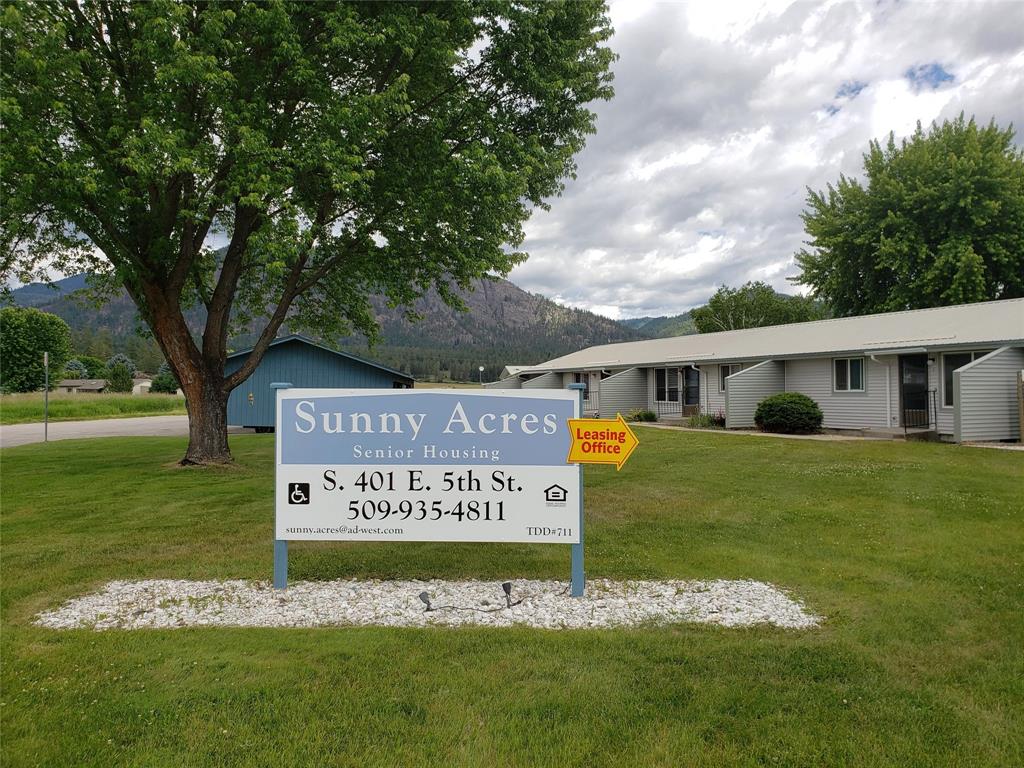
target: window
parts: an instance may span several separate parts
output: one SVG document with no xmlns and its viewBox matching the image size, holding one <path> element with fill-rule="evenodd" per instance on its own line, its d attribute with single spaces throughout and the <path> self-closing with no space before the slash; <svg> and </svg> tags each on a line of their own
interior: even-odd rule
<svg viewBox="0 0 1024 768">
<path fill-rule="evenodd" d="M 728 365 L 719 365 L 720 379 L 720 391 L 724 392 L 726 388 L 726 378 L 729 376 L 739 372 L 743 369 L 741 364 L 730 364 Z"/>
<path fill-rule="evenodd" d="M 683 368 L 683 401 L 684 405 L 692 406 L 699 405 L 700 401 L 700 371 L 691 367 Z"/>
<path fill-rule="evenodd" d="M 943 370 L 943 407 L 953 407 L 954 403 L 953 372 L 959 368 L 979 358 L 988 354 L 993 350 L 981 350 L 972 352 L 956 353 L 946 353 L 942 354 Z"/>
<path fill-rule="evenodd" d="M 666 369 L 656 369 L 655 373 L 656 395 L 655 400 L 659 402 L 677 402 L 679 399 L 679 368 L 668 368 Z"/>
<path fill-rule="evenodd" d="M 590 399 L 589 384 L 589 377 L 587 373 L 580 373 L 578 372 L 573 374 L 574 378 L 574 383 L 584 385 L 583 398 L 585 401 Z"/>
<path fill-rule="evenodd" d="M 834 392 L 864 391 L 863 368 L 863 358 L 843 358 L 834 360 Z"/>
</svg>

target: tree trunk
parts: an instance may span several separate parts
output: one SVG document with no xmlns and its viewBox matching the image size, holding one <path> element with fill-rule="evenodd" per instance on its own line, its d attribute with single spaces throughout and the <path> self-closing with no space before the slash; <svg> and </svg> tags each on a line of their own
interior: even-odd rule
<svg viewBox="0 0 1024 768">
<path fill-rule="evenodd" d="M 181 465 L 202 465 L 231 463 L 232 459 L 228 444 L 227 429 L 227 396 L 218 384 L 208 381 L 209 376 L 204 376 L 192 392 L 185 390 L 187 408 L 189 416 L 189 444 Z"/>
</svg>

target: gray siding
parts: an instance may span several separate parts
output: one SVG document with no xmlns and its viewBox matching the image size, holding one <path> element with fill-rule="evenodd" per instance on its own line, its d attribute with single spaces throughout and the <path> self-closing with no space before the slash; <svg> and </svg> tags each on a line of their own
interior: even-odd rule
<svg viewBox="0 0 1024 768">
<path fill-rule="evenodd" d="M 886 379 L 890 375 L 889 366 L 876 364 L 866 357 L 864 366 L 865 386 L 864 392 L 833 392 L 832 357 L 825 357 L 786 361 L 785 380 L 785 391 L 801 392 L 815 400 L 823 412 L 825 428 L 842 429 L 857 429 L 885 427 L 887 423 Z"/>
<path fill-rule="evenodd" d="M 726 412 L 726 393 L 720 389 L 720 364 L 699 366 L 705 375 L 702 379 L 702 401 L 705 413 L 714 413 L 720 410 Z M 741 363 L 741 370 L 745 370 L 753 364 L 750 363 Z"/>
<path fill-rule="evenodd" d="M 522 389 L 559 389 L 563 388 L 563 377 L 561 373 L 550 372 L 522 382 Z"/>
<path fill-rule="evenodd" d="M 647 407 L 648 389 L 648 376 L 645 369 L 634 368 L 620 372 L 605 379 L 600 382 L 600 408 L 599 415 L 604 418 L 614 418 L 617 413 L 621 413 L 624 417 L 634 410 Z"/>
<path fill-rule="evenodd" d="M 941 434 L 950 435 L 954 434 L 954 407 L 944 407 L 942 384 L 942 354 L 937 352 L 929 352 L 929 359 L 934 361 L 928 368 L 929 407 L 934 399 L 936 430 Z"/>
<path fill-rule="evenodd" d="M 785 391 L 786 377 L 784 363 L 775 361 L 765 361 L 728 377 L 726 381 L 725 406 L 727 428 L 744 428 L 754 426 L 754 414 L 758 404 L 762 400 L 770 395 Z"/>
<path fill-rule="evenodd" d="M 482 387 L 489 389 L 520 389 L 522 386 L 522 382 L 518 376 L 512 376 L 497 381 L 485 383 Z"/>
<path fill-rule="evenodd" d="M 957 442 L 972 441 L 1021 440 L 1020 430 L 1016 378 L 1024 367 L 1024 348 L 1003 347 L 953 372 L 954 400 L 954 436 Z"/>
</svg>

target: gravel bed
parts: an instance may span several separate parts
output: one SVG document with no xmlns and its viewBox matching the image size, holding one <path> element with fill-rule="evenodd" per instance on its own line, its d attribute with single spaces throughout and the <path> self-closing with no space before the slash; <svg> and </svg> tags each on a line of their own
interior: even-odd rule
<svg viewBox="0 0 1024 768">
<path fill-rule="evenodd" d="M 252 627 L 387 626 L 526 626 L 550 629 L 571 629 L 695 622 L 734 627 L 767 624 L 788 628 L 815 627 L 820 620 L 775 586 L 757 581 L 588 581 L 584 598 L 568 597 L 565 582 L 520 580 L 512 583 L 512 599 L 522 602 L 507 609 L 500 583 L 475 581 L 364 581 L 296 582 L 280 593 L 267 582 L 225 581 L 147 580 L 109 582 L 102 591 L 71 600 L 58 609 L 40 614 L 35 623 L 52 629 L 161 629 L 194 626 Z M 426 612 L 418 594 L 427 592 L 434 609 Z"/>
</svg>

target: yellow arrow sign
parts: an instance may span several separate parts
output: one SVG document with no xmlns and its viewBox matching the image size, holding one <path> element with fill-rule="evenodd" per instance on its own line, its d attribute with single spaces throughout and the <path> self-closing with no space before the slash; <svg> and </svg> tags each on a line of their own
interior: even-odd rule
<svg viewBox="0 0 1024 768">
<path fill-rule="evenodd" d="M 619 471 L 640 442 L 621 415 L 617 414 L 617 419 L 569 419 L 568 424 L 571 436 L 571 443 L 566 463 L 615 464 Z"/>
</svg>

